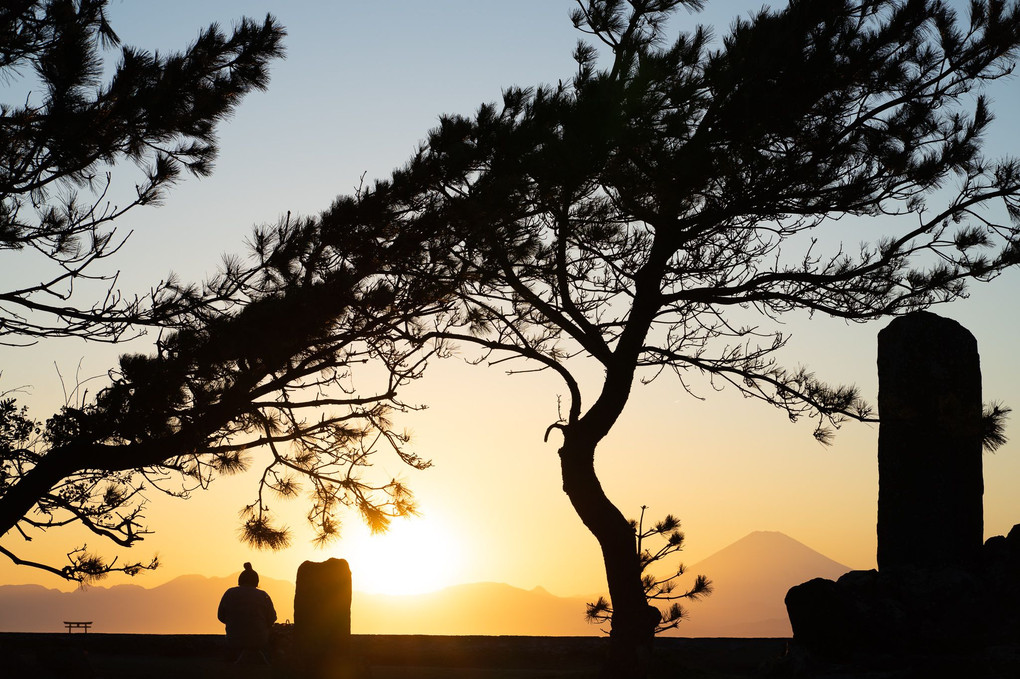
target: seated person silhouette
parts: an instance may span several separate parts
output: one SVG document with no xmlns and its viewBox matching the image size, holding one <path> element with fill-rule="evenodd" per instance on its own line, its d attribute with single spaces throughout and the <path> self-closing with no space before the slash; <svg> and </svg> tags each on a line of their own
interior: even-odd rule
<svg viewBox="0 0 1020 679">
<path fill-rule="evenodd" d="M 252 568 L 251 563 L 245 562 L 243 570 L 238 577 L 238 586 L 228 589 L 223 595 L 219 604 L 217 618 L 225 624 L 227 641 L 232 653 L 238 653 L 236 662 L 257 662 L 268 663 L 267 650 L 272 626 L 277 617 L 271 598 L 266 592 L 258 588 L 259 576 Z"/>
</svg>

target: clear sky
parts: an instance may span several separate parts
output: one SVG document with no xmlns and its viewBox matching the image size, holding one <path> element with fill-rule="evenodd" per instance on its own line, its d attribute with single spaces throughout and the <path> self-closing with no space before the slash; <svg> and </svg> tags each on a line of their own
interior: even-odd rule
<svg viewBox="0 0 1020 679">
<path fill-rule="evenodd" d="M 213 177 L 182 182 L 162 207 L 133 211 L 119 226 L 134 233 L 117 261 L 126 290 L 143 290 L 172 270 L 188 281 L 215 273 L 222 254 L 239 252 L 252 228 L 287 213 L 314 214 L 365 179 L 384 177 L 407 159 L 441 112 L 471 114 L 480 103 L 499 100 L 502 87 L 554 82 L 571 77 L 571 51 L 579 36 L 567 19 L 572 0 L 458 0 L 414 1 L 182 0 L 170 3 L 111 0 L 111 23 L 126 44 L 163 51 L 183 48 L 206 24 L 273 13 L 288 30 L 287 58 L 274 66 L 268 92 L 251 94 L 220 131 L 221 151 Z M 295 532 L 293 546 L 280 553 L 251 552 L 237 541 L 237 509 L 252 500 L 256 480 L 244 476 L 222 479 L 185 502 L 153 494 L 148 519 L 157 532 L 126 555 L 141 560 L 158 551 L 164 566 L 132 581 L 150 587 L 187 572 L 220 575 L 238 571 L 246 559 L 266 576 L 292 580 L 300 561 L 338 556 L 350 560 L 357 589 L 397 592 L 430 589 L 459 582 L 496 581 L 568 595 L 600 593 L 605 586 L 599 550 L 561 492 L 555 441 L 543 444 L 544 429 L 557 418 L 558 384 L 543 376 L 505 376 L 501 371 L 449 361 L 435 365 L 408 397 L 430 408 L 401 420 L 414 433 L 415 450 L 436 465 L 419 473 L 380 456 L 379 474 L 402 476 L 416 492 L 424 516 L 398 525 L 386 537 L 370 537 L 351 515 L 338 542 L 317 551 L 302 525 L 306 505 L 299 500 L 277 506 Z M 827 449 L 813 440 L 809 421 L 792 425 L 781 412 L 701 383 L 699 401 L 665 378 L 634 391 L 626 414 L 599 450 L 598 469 L 611 499 L 635 518 L 643 503 L 653 517 L 669 512 L 680 516 L 687 535 L 686 563 L 695 562 L 755 530 L 780 530 L 854 569 L 874 567 L 877 490 L 877 427 L 847 423 Z M 1015 350 L 1020 314 L 1016 300 L 1020 271 L 972 289 L 971 299 L 935 310 L 966 325 L 977 337 L 982 357 L 985 397 L 1020 408 L 1020 372 Z M 0 390 L 28 385 L 21 398 L 42 419 L 63 401 L 61 383 L 106 373 L 119 351 L 147 351 L 151 337 L 114 349 L 66 339 L 23 349 L 0 349 Z M 804 364 L 832 382 L 853 382 L 874 403 L 876 335 L 886 322 L 858 326 L 800 315 L 786 319 L 793 338 L 783 356 L 789 365 Z M 1014 441 L 985 459 L 986 534 L 1002 534 L 1020 520 L 1020 439 L 1014 419 Z M 988 147 L 992 154 L 1020 154 L 1009 117 L 1020 108 L 1020 82 L 1011 78 L 990 90 L 999 120 Z M 759 0 L 716 0 L 699 16 L 680 11 L 674 25 L 712 24 L 723 33 L 732 17 L 762 6 Z M 24 555 L 57 560 L 81 539 L 103 554 L 112 552 L 100 539 L 56 533 L 17 549 Z M 2 562 L 0 583 L 32 582 L 68 589 L 57 577 Z M 0 264 L 0 279 L 26 273 L 8 255 Z M 855 245 L 866 225 L 843 221 L 846 242 Z M 129 166 L 115 170 L 114 179 L 129 190 L 135 179 Z"/>
</svg>

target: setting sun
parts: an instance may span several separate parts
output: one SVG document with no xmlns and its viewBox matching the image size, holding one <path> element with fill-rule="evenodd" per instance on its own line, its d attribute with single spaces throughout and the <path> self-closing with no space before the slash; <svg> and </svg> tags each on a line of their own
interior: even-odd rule
<svg viewBox="0 0 1020 679">
<path fill-rule="evenodd" d="M 0 679 L 77 676 L 110 679 L 588 677 L 663 679 L 684 673 L 738 679 L 760 676 L 1020 676 L 1020 125 L 1020 0 L 568 0 L 393 2 L 6 0 L 0 13 L 0 245 Z"/>
<path fill-rule="evenodd" d="M 456 564 L 460 563 L 460 546 L 457 538 L 434 522 L 421 518 L 395 521 L 385 534 L 372 535 L 364 528 L 351 526 L 349 538 L 342 540 L 337 556 L 348 559 L 351 569 L 354 590 L 368 593 L 400 595 L 431 592 L 458 582 Z"/>
</svg>

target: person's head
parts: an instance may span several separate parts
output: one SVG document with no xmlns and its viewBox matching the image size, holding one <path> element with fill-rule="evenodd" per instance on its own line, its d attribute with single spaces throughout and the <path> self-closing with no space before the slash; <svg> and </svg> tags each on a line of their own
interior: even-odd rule
<svg viewBox="0 0 1020 679">
<path fill-rule="evenodd" d="M 257 587 L 259 582 L 259 577 L 258 572 L 254 571 L 250 562 L 245 562 L 243 571 L 239 574 L 238 581 L 239 586 Z"/>
</svg>

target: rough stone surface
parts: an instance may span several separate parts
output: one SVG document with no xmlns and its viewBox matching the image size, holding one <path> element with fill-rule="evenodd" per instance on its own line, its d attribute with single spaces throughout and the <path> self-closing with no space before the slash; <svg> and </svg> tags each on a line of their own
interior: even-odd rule
<svg viewBox="0 0 1020 679">
<path fill-rule="evenodd" d="M 886 571 L 851 571 L 835 581 L 816 579 L 791 588 L 785 599 L 796 643 L 819 656 L 836 660 L 879 654 L 976 654 L 987 648 L 1016 647 L 1020 653 L 1020 528 L 1019 524 L 1010 533 L 1010 537 L 997 536 L 989 539 L 980 551 L 980 566 L 967 569 L 956 567 L 918 568 L 897 568 Z"/>
<path fill-rule="evenodd" d="M 839 658 L 846 656 L 859 642 L 855 637 L 862 631 L 853 616 L 849 599 L 834 581 L 822 578 L 816 578 L 788 590 L 785 600 L 794 634 L 799 643 L 828 657 Z"/>
<path fill-rule="evenodd" d="M 956 322 L 928 312 L 916 312 L 894 320 L 878 334 L 879 409 L 879 449 L 878 564 L 880 572 L 892 568 L 973 567 L 983 541 L 981 381 L 977 343 L 972 334 Z"/>
<path fill-rule="evenodd" d="M 1007 673 L 987 676 L 1020 676 L 1013 656 L 1020 657 L 1020 524 L 1006 536 L 993 537 L 983 544 L 981 382 L 977 345 L 972 335 L 957 323 L 922 311 L 895 320 L 879 334 L 879 455 L 878 570 L 849 572 L 835 581 L 816 579 L 790 589 L 786 601 L 796 645 L 810 657 L 850 663 L 858 668 L 874 665 L 876 657 L 905 668 L 969 667 L 967 676 L 986 676 L 973 670 L 982 663 L 991 668 L 1008 667 Z M 905 676 L 934 676 L 927 672 Z"/>
<path fill-rule="evenodd" d="M 304 561 L 297 570 L 294 609 L 293 647 L 300 664 L 306 668 L 308 676 L 315 676 L 315 668 L 328 661 L 332 662 L 348 654 L 350 648 L 351 626 L 352 578 L 347 560 L 332 558 L 324 562 Z"/>
</svg>

